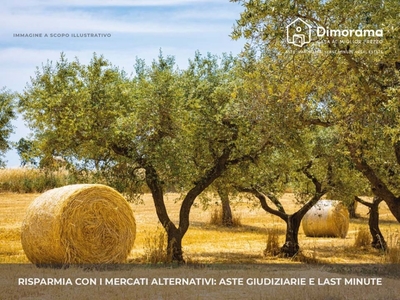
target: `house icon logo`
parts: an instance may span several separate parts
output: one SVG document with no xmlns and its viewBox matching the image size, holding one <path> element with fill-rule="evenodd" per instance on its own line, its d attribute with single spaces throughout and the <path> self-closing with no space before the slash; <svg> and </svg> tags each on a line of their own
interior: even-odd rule
<svg viewBox="0 0 400 300">
<path fill-rule="evenodd" d="M 287 32 L 287 42 L 296 46 L 301 47 L 311 41 L 311 32 L 312 26 L 307 23 L 300 18 L 298 18 L 286 26 Z"/>
</svg>

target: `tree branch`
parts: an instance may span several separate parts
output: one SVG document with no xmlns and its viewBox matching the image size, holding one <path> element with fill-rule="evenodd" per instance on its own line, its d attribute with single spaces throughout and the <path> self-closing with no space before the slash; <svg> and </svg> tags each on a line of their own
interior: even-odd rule
<svg viewBox="0 0 400 300">
<path fill-rule="evenodd" d="M 111 146 L 112 151 L 118 155 L 123 156 L 130 159 L 134 159 L 134 156 L 132 156 L 132 149 L 131 149 L 128 147 L 122 147 L 118 145 L 114 144 Z"/>
<path fill-rule="evenodd" d="M 283 206 L 279 200 L 275 195 L 271 193 L 267 193 L 266 195 L 277 208 L 279 211 L 286 214 L 286 212 Z"/>
<path fill-rule="evenodd" d="M 364 158 L 362 158 L 360 154 L 357 154 L 357 147 L 353 144 L 347 142 L 347 147 L 350 153 L 350 156 L 355 165 L 356 169 L 362 173 L 370 182 L 373 193 L 380 197 L 384 199 L 398 199 L 389 189 L 386 185 L 377 175 L 370 165 L 366 162 Z"/>
<path fill-rule="evenodd" d="M 295 215 L 299 215 L 301 219 L 310 209 L 312 208 L 327 191 L 327 190 L 322 188 L 322 185 L 316 177 L 309 172 L 309 170 L 311 167 L 313 163 L 313 161 L 309 161 L 307 165 L 306 166 L 302 168 L 302 171 L 306 176 L 308 178 L 312 181 L 315 187 L 315 192 L 312 198 L 300 209 L 295 213 Z M 329 166 L 327 171 L 329 177 L 329 172 L 330 172 Z"/>
<path fill-rule="evenodd" d="M 307 212 L 316 204 L 325 193 L 326 192 L 316 192 L 310 200 L 293 215 L 297 215 L 302 219 Z"/>
<path fill-rule="evenodd" d="M 250 161 L 254 163 L 263 152 L 267 146 L 271 146 L 273 145 L 270 141 L 266 141 L 261 147 L 252 153 L 246 154 L 242 156 L 235 159 L 230 160 L 226 163 L 229 165 L 235 165 L 241 162 L 248 161 Z"/>
<path fill-rule="evenodd" d="M 185 234 L 189 226 L 189 220 L 190 210 L 197 196 L 207 188 L 216 179 L 224 172 L 227 166 L 228 159 L 235 145 L 230 145 L 224 149 L 223 153 L 219 156 L 214 165 L 200 180 L 196 182 L 194 187 L 186 194 L 182 203 L 180 211 L 179 225 L 179 229 L 182 234 Z"/>
<path fill-rule="evenodd" d="M 330 127 L 334 125 L 334 123 L 327 121 L 322 121 L 322 120 L 318 118 L 310 119 L 303 119 L 302 117 L 301 121 L 306 125 L 314 125 L 324 127 Z"/>
<path fill-rule="evenodd" d="M 356 201 L 370 208 L 372 208 L 373 204 L 369 202 L 365 201 L 359 197 L 358 196 L 354 196 L 355 201 Z"/>
<path fill-rule="evenodd" d="M 397 141 L 394 145 L 395 154 L 396 158 L 398 164 L 400 165 L 400 141 Z"/>
<path fill-rule="evenodd" d="M 267 197 L 256 189 L 254 188 L 249 188 L 236 186 L 235 188 L 240 192 L 248 193 L 252 194 L 259 199 L 260 203 L 262 207 L 265 211 L 277 216 L 283 220 L 286 221 L 288 217 L 288 215 L 284 212 L 277 210 L 274 209 L 269 206 L 266 200 Z"/>
<path fill-rule="evenodd" d="M 153 199 L 155 206 L 157 215 L 164 228 L 168 231 L 168 230 L 172 225 L 176 230 L 176 226 L 173 224 L 168 215 L 164 200 L 164 194 L 162 184 L 159 179 L 157 172 L 153 166 L 149 163 L 142 161 L 143 166 L 146 172 L 145 175 L 146 182 L 152 194 Z"/>
<path fill-rule="evenodd" d="M 312 167 L 313 161 L 309 161 L 306 166 L 301 169 L 301 170 L 306 177 L 310 179 L 313 183 L 315 187 L 316 191 L 316 193 L 321 194 L 323 194 L 322 195 L 326 193 L 326 191 L 322 189 L 322 185 L 316 177 L 309 172 L 309 169 Z"/>
</svg>

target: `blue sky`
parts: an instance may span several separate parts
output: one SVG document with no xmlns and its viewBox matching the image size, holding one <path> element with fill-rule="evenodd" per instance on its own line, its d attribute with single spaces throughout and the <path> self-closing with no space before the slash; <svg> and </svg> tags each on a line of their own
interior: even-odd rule
<svg viewBox="0 0 400 300">
<path fill-rule="evenodd" d="M 149 63 L 158 55 L 161 48 L 165 55 L 174 55 L 179 68 L 186 68 L 188 59 L 198 50 L 202 53 L 210 52 L 214 54 L 231 53 L 238 54 L 243 46 L 243 41 L 232 41 L 229 36 L 233 25 L 239 17 L 242 7 L 227 0 L 62 0 L 55 1 L 41 0 L 21 0 L 4 3 L 0 12 L 0 88 L 5 87 L 13 91 L 21 92 L 34 74 L 36 68 L 49 60 L 55 62 L 63 51 L 69 59 L 79 58 L 81 63 L 88 63 L 94 52 L 103 55 L 115 65 L 123 69 L 129 73 L 133 72 L 133 65 L 136 57 L 143 58 Z M 27 137 L 30 132 L 19 117 L 13 124 L 15 133 L 11 136 L 11 141 L 17 141 L 22 137 Z M 7 167 L 16 167 L 20 164 L 18 156 L 14 150 L 6 153 Z M 79 33 L 110 34 L 110 37 L 71 37 Z M 42 34 L 42 37 L 15 37 L 14 34 Z M 70 37 L 44 37 L 45 34 L 68 34 Z"/>
</svg>

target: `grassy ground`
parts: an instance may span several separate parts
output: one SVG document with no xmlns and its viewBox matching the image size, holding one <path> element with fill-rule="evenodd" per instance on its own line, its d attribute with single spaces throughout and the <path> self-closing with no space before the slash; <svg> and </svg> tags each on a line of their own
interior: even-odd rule
<svg viewBox="0 0 400 300">
<path fill-rule="evenodd" d="M 303 252 L 295 259 L 290 260 L 263 255 L 268 233 L 273 229 L 280 234 L 280 244 L 282 244 L 285 227 L 283 222 L 259 209 L 252 209 L 248 203 L 234 203 L 233 208 L 235 214 L 240 216 L 242 227 L 226 229 L 208 224 L 213 209 L 205 211 L 198 207 L 193 207 L 191 215 L 191 226 L 183 241 L 184 254 L 188 264 L 184 266 L 168 265 L 149 265 L 145 263 L 145 258 L 148 242 L 160 232 L 151 197 L 146 194 L 142 205 L 132 205 L 137 223 L 137 239 L 128 259 L 134 263 L 114 266 L 106 266 L 102 269 L 80 268 L 73 266 L 67 269 L 37 268 L 29 262 L 24 254 L 20 241 L 20 227 L 28 205 L 40 194 L 26 194 L 0 193 L 0 299 L 165 299 L 239 299 L 268 299 L 281 300 L 328 299 L 332 300 L 347 299 L 377 300 L 382 299 L 399 299 L 398 288 L 398 281 L 400 277 L 400 268 L 394 264 L 386 264 L 387 256 L 370 247 L 354 248 L 354 243 L 357 231 L 361 228 L 367 228 L 367 209 L 363 207 L 358 208 L 359 219 L 351 221 L 349 233 L 345 239 L 323 238 L 308 238 L 300 231 L 299 239 Z M 399 225 L 391 215 L 386 206 L 381 205 L 381 229 L 391 246 L 397 245 Z M 210 285 L 197 285 L 153 284 L 153 280 L 176 279 L 201 278 L 212 279 L 214 283 Z M 73 285 L 22 285 L 17 282 L 28 278 L 49 279 L 70 279 Z M 252 280 L 274 279 L 288 279 L 305 278 L 306 286 L 252 284 Z M 141 278 L 148 281 L 146 285 L 117 285 L 101 285 L 100 280 L 118 280 L 127 278 Z M 172 221 L 177 222 L 179 204 L 174 201 L 179 195 L 170 194 L 167 201 Z M 282 200 L 288 212 L 296 210 L 292 194 L 285 194 Z M 344 282 L 352 278 L 365 279 L 364 284 L 348 285 Z M 369 285 L 370 278 L 380 278 L 382 285 Z M 242 285 L 234 284 L 226 285 L 226 280 L 242 280 Z M 83 279 L 95 281 L 94 285 L 80 285 Z M 310 277 L 314 279 L 315 284 L 309 284 Z M 300 262 L 312 262 L 307 264 Z"/>
<path fill-rule="evenodd" d="M 209 221 L 213 207 L 205 211 L 198 207 L 193 207 L 191 214 L 191 226 L 183 241 L 183 249 L 186 260 L 193 263 L 208 264 L 230 263 L 236 264 L 255 263 L 259 264 L 284 263 L 298 264 L 300 261 L 318 263 L 383 263 L 388 261 L 388 255 L 369 247 L 354 247 L 354 243 L 357 232 L 360 228 L 367 228 L 368 209 L 360 205 L 357 209 L 360 218 L 351 221 L 348 234 L 345 239 L 335 238 L 312 238 L 306 237 L 300 228 L 299 238 L 302 254 L 294 259 L 286 259 L 262 255 L 266 245 L 268 231 L 273 227 L 279 234 L 279 244 L 284 243 L 285 224 L 278 218 L 266 213 L 261 208 L 251 208 L 251 203 L 238 202 L 233 204 L 234 214 L 240 215 L 242 226 L 235 228 L 225 228 L 209 225 Z M 0 263 L 29 263 L 22 249 L 20 241 L 20 227 L 28 205 L 40 194 L 26 194 L 0 193 Z M 160 228 L 150 195 L 144 195 L 144 204 L 132 205 L 137 223 L 137 238 L 129 258 L 131 262 L 143 263 L 149 236 L 154 236 Z M 380 211 L 381 229 L 387 240 L 389 246 L 398 247 L 400 227 L 385 205 L 381 204 Z M 179 196 L 175 194 L 168 194 L 168 210 L 173 221 L 177 222 L 180 204 L 175 201 Z M 296 208 L 293 194 L 285 194 L 281 199 L 288 212 L 293 212 Z"/>
</svg>

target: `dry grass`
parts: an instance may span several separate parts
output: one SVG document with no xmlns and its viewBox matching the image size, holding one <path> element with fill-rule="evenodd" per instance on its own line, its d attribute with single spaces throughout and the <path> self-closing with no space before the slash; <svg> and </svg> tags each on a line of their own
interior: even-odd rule
<svg viewBox="0 0 400 300">
<path fill-rule="evenodd" d="M 90 299 L 94 296 L 98 299 L 267 299 L 398 299 L 398 278 L 393 276 L 387 266 L 380 263 L 398 263 L 400 251 L 398 234 L 399 224 L 393 218 L 385 205 L 380 206 L 381 229 L 387 239 L 389 245 L 393 250 L 383 256 L 381 252 L 371 247 L 367 249 L 357 249 L 353 247 L 359 227 L 367 227 L 368 210 L 361 208 L 357 211 L 362 217 L 356 220 L 351 220 L 349 233 L 345 239 L 331 238 L 307 238 L 300 228 L 299 239 L 301 250 L 297 256 L 290 260 L 270 255 L 265 257 L 262 252 L 266 247 L 266 240 L 270 235 L 270 249 L 284 241 L 285 222 L 259 209 L 251 209 L 244 203 L 234 206 L 242 216 L 242 226 L 234 228 L 225 228 L 208 224 L 209 212 L 197 207 L 192 207 L 191 218 L 191 226 L 183 240 L 184 257 L 190 264 L 179 268 L 172 266 L 163 267 L 140 265 L 163 260 L 163 254 L 160 250 L 165 248 L 165 234 L 159 225 L 152 200 L 150 195 L 144 195 L 144 205 L 132 205 L 136 219 L 137 237 L 129 258 L 132 264 L 121 266 L 116 269 L 104 270 L 85 270 L 72 268 L 63 270 L 47 269 L 38 269 L 30 265 L 22 250 L 19 234 L 22 220 L 29 205 L 38 194 L 2 194 L 0 196 L 0 270 L 1 275 L 0 288 L 7 299 Z M 307 277 L 317 278 L 366 276 L 375 277 L 384 277 L 384 286 L 306 286 L 269 286 L 267 295 L 265 286 L 201 286 L 179 287 L 170 285 L 138 286 L 87 286 L 83 287 L 59 286 L 55 287 L 35 286 L 17 286 L 14 279 L 19 277 L 68 278 L 128 278 L 133 277 L 155 278 L 191 278 L 195 277 L 214 278 L 242 277 L 249 278 L 279 277 L 284 278 Z M 177 224 L 179 213 L 179 203 L 174 202 L 179 196 L 170 193 L 167 197 L 167 207 L 172 221 Z M 286 209 L 290 213 L 297 209 L 291 194 L 285 194 L 282 199 Z M 377 266 L 356 267 L 361 271 L 355 270 L 354 263 L 373 263 Z M 13 268 L 4 263 L 27 263 Z M 337 263 L 353 264 L 348 267 Z M 331 263 L 322 267 L 319 263 Z"/>
<path fill-rule="evenodd" d="M 372 240 L 371 234 L 370 233 L 368 229 L 364 227 L 362 227 L 358 228 L 355 238 L 354 245 L 355 248 L 367 249 L 366 248 L 370 247 Z"/>
<path fill-rule="evenodd" d="M 191 212 L 191 225 L 183 240 L 184 257 L 193 262 L 203 264 L 233 263 L 237 264 L 250 263 L 267 264 L 274 263 L 300 263 L 297 261 L 271 256 L 264 257 L 263 252 L 266 247 L 266 241 L 269 229 L 275 228 L 280 238 L 279 243 L 282 243 L 286 228 L 284 222 L 278 218 L 266 213 L 261 209 L 252 209 L 245 203 L 235 203 L 235 211 L 241 215 L 242 226 L 234 228 L 217 227 L 208 223 L 210 212 L 194 206 Z M 368 226 L 368 209 L 360 206 L 356 212 L 360 215 L 359 219 L 351 220 L 348 234 L 345 239 L 335 238 L 310 238 L 305 236 L 301 228 L 299 234 L 299 241 L 301 249 L 301 254 L 311 262 L 330 263 L 382 263 L 382 253 L 378 250 L 369 247 L 361 250 L 354 248 L 355 239 L 359 228 Z M 12 263 L 29 262 L 23 253 L 21 244 L 17 236 L 27 207 L 38 194 L 20 194 L 2 193 L 0 197 L 0 214 L 1 218 L 0 229 L 0 263 Z M 135 205 L 131 204 L 136 218 L 137 233 L 134 247 L 130 253 L 129 260 L 139 263 L 146 263 L 146 240 L 151 232 L 157 232 L 158 221 L 151 196 L 146 194 L 143 199 L 143 204 Z M 380 209 L 381 230 L 387 239 L 389 247 L 392 246 L 387 232 L 398 233 L 399 225 L 383 202 Z M 180 203 L 175 201 L 180 196 L 175 194 L 168 194 L 166 198 L 167 208 L 170 213 L 171 220 L 176 224 L 178 223 Z M 281 200 L 289 214 L 299 208 L 294 202 L 294 194 L 285 194 Z M 395 240 L 394 235 L 392 245 Z"/>
<path fill-rule="evenodd" d="M 318 264 L 323 262 L 322 260 L 318 259 L 318 253 L 316 250 L 316 248 L 313 249 L 308 251 L 301 250 L 292 258 L 291 259 L 292 261 L 297 262 L 308 264 Z"/>
<path fill-rule="evenodd" d="M 221 207 L 219 206 L 215 206 L 211 211 L 209 224 L 212 225 L 219 226 L 223 226 L 223 211 Z M 232 224 L 228 227 L 238 227 L 242 225 L 241 218 L 241 216 L 235 213 L 233 213 L 232 220 Z"/>
<path fill-rule="evenodd" d="M 264 251 L 264 255 L 267 256 L 274 256 L 278 254 L 279 254 L 281 246 L 282 246 L 280 240 L 280 234 L 278 229 L 274 227 L 273 228 L 269 228 L 267 231 L 267 238 L 266 247 Z"/>
<path fill-rule="evenodd" d="M 165 230 L 161 227 L 157 227 L 156 232 L 146 232 L 144 240 L 144 257 L 138 260 L 143 261 L 151 264 L 168 263 L 171 261 L 171 257 L 168 256 L 166 251 L 167 247 L 167 236 Z"/>
<path fill-rule="evenodd" d="M 384 256 L 384 260 L 386 263 L 399 264 L 400 262 L 400 241 L 399 232 L 397 231 L 389 234 L 388 241 L 388 249 Z"/>
<path fill-rule="evenodd" d="M 0 169 L 0 192 L 32 193 L 40 193 L 46 190 L 65 185 L 73 183 L 72 180 L 73 178 L 69 175 L 67 171 L 63 170 L 50 172 L 38 169 L 22 168 L 14 168 L 10 169 Z"/>
</svg>

